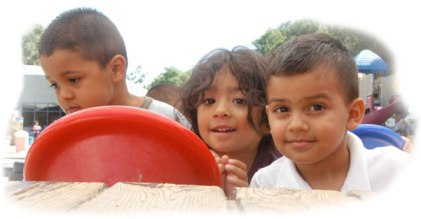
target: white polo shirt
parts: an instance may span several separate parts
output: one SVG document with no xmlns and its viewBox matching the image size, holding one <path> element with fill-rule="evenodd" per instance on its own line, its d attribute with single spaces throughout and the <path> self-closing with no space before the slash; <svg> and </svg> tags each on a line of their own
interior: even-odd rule
<svg viewBox="0 0 421 219">
<path fill-rule="evenodd" d="M 344 193 L 355 190 L 370 191 L 383 191 L 394 178 L 401 169 L 405 167 L 409 160 L 409 154 L 393 146 L 378 147 L 370 150 L 365 148 L 361 140 L 354 134 L 348 131 L 347 138 L 348 146 L 350 153 L 350 167 L 347 176 L 341 189 Z M 284 156 L 275 161 L 271 164 L 257 171 L 251 180 L 250 187 L 277 188 L 311 189 L 307 182 L 301 177 L 292 161 Z"/>
</svg>

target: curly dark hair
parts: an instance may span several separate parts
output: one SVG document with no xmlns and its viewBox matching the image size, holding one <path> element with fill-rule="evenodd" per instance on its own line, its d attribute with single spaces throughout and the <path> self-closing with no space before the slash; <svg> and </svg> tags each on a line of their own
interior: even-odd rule
<svg viewBox="0 0 421 219">
<path fill-rule="evenodd" d="M 221 68 L 228 67 L 239 83 L 239 87 L 245 96 L 248 107 L 247 119 L 259 134 L 263 135 L 260 130 L 262 123 L 268 126 L 267 117 L 265 111 L 265 75 L 267 68 L 267 63 L 265 57 L 254 51 L 245 47 L 236 46 L 232 51 L 221 48 L 213 50 L 204 56 L 193 69 L 190 79 L 182 87 L 180 93 L 180 99 L 184 109 L 183 113 L 191 122 L 193 131 L 200 136 L 198 128 L 197 113 L 197 108 L 204 98 L 204 93 L 212 84 L 216 75 Z M 259 106 L 262 117 L 261 121 L 256 125 L 253 119 L 251 111 L 253 106 Z"/>
</svg>

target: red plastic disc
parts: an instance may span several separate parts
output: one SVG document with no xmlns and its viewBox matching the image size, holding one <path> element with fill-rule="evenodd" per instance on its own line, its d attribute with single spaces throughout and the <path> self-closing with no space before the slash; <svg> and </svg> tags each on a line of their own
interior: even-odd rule
<svg viewBox="0 0 421 219">
<path fill-rule="evenodd" d="M 154 112 L 133 107 L 121 106 L 103 106 L 83 110 L 64 116 L 47 127 L 37 138 L 33 143 L 26 157 L 24 172 L 24 179 L 28 181 L 96 182 L 103 182 L 110 186 L 117 182 L 146 182 L 203 185 L 216 185 L 221 187 L 221 177 L 215 160 L 204 142 L 191 131 L 178 123 Z"/>
</svg>

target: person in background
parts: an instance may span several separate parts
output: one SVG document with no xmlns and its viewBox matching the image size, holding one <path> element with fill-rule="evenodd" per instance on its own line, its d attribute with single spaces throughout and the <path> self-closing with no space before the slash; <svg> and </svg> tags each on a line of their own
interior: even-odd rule
<svg viewBox="0 0 421 219">
<path fill-rule="evenodd" d="M 377 107 L 381 106 L 381 101 L 379 95 L 380 94 L 376 92 L 374 93 L 373 94 L 374 102 L 374 106 Z"/>
<path fill-rule="evenodd" d="M 264 111 L 264 100 L 266 61 L 264 57 L 254 51 L 244 47 L 235 47 L 232 51 L 225 49 L 215 49 L 203 57 L 196 65 L 189 80 L 183 86 L 180 94 L 184 114 L 191 122 L 193 131 L 205 142 L 214 154 L 222 175 L 224 190 L 227 196 L 231 196 L 234 187 L 248 186 L 252 176 L 259 168 L 269 165 L 272 161 L 281 156 L 274 146 L 269 132 L 266 115 Z"/>
<path fill-rule="evenodd" d="M 16 109 L 9 117 L 8 133 L 7 134 L 8 138 L 10 139 L 9 144 L 10 145 L 15 145 L 15 140 L 14 135 L 16 131 L 20 130 L 20 125 L 17 119 L 19 115 L 19 113 Z"/>
<path fill-rule="evenodd" d="M 109 18 L 95 9 L 85 8 L 76 8 L 62 13 L 46 28 L 41 37 L 39 47 L 40 62 L 46 78 L 54 90 L 61 108 L 67 114 L 83 109 L 97 106 L 118 105 L 138 107 L 150 110 L 161 114 L 172 120 L 178 120 L 178 114 L 176 109 L 168 104 L 157 100 L 148 100 L 144 97 L 133 95 L 129 93 L 125 80 L 128 61 L 125 44 L 123 39 L 117 28 Z M 189 122 L 183 117 L 179 122 L 189 128 Z"/>
<path fill-rule="evenodd" d="M 249 186 L 256 187 L 334 190 L 344 192 L 356 190 L 369 191 L 380 191 L 386 188 L 408 162 L 409 154 L 393 146 L 378 147 L 371 150 L 365 148 L 361 140 L 355 135 L 349 131 L 355 129 L 362 121 L 364 114 L 364 102 L 359 96 L 357 68 L 352 55 L 339 41 L 326 34 L 311 34 L 299 36 L 278 47 L 269 60 L 266 93 L 267 103 L 266 110 L 271 132 L 275 145 L 284 156 L 256 172 Z"/>
<path fill-rule="evenodd" d="M 404 119 L 408 125 L 407 133 L 409 138 L 414 138 L 414 136 L 417 126 L 417 121 L 414 115 L 412 108 L 409 108 L 407 114 Z"/>
<path fill-rule="evenodd" d="M 146 96 L 148 96 L 160 101 L 164 102 L 176 107 L 181 105 L 180 104 L 179 105 L 180 101 L 179 94 L 180 86 L 169 82 L 167 83 L 161 83 L 157 84 L 152 87 L 147 91 Z M 179 111 L 181 111 L 180 108 Z"/>
<path fill-rule="evenodd" d="M 405 119 L 401 112 L 396 112 L 394 115 L 395 121 L 396 121 L 394 129 L 395 133 L 396 132 L 402 136 L 403 136 L 407 137 L 408 135 L 407 128 L 408 130 L 408 124 Z"/>
<path fill-rule="evenodd" d="M 152 87 L 147 91 L 146 96 L 169 104 L 170 105 L 176 108 L 179 112 L 183 111 L 181 104 L 179 93 L 180 89 L 180 86 L 169 82 L 167 83 L 161 83 L 156 85 Z M 180 115 L 182 115 L 181 112 Z"/>
<path fill-rule="evenodd" d="M 36 120 L 35 120 L 31 129 L 32 129 L 32 133 L 34 138 L 34 141 L 40 133 L 42 128 L 39 124 L 40 123 Z"/>
<path fill-rule="evenodd" d="M 395 116 L 396 118 L 395 112 L 393 115 L 386 120 L 384 124 L 385 126 L 386 127 L 392 130 L 394 130 L 396 125 L 396 121 L 397 123 Z"/>
</svg>

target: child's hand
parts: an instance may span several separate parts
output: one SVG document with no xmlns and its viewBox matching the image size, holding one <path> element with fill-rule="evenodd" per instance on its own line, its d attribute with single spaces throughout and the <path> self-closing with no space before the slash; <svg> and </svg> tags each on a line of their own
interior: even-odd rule
<svg viewBox="0 0 421 219">
<path fill-rule="evenodd" d="M 220 156 L 214 151 L 210 149 L 211 152 L 214 157 L 217 164 L 222 177 L 221 177 L 223 180 L 222 186 L 223 184 L 224 186 L 224 171 L 225 173 L 224 168 L 224 163 L 223 165 L 222 160 Z"/>
<path fill-rule="evenodd" d="M 245 163 L 235 159 L 230 159 L 226 154 L 221 157 L 214 151 L 210 150 L 214 157 L 219 169 L 221 176 L 223 188 L 225 193 L 227 197 L 232 197 L 234 188 L 237 187 L 247 187 L 248 185 L 247 167 Z"/>
<path fill-rule="evenodd" d="M 224 178 L 223 182 L 225 182 L 224 187 L 224 191 L 228 198 L 232 197 L 234 188 L 237 187 L 247 187 L 248 185 L 247 167 L 246 164 L 240 161 L 235 159 L 230 159 L 227 155 L 223 155 L 220 159 L 222 162 L 224 170 L 224 175 L 222 175 Z"/>
</svg>

